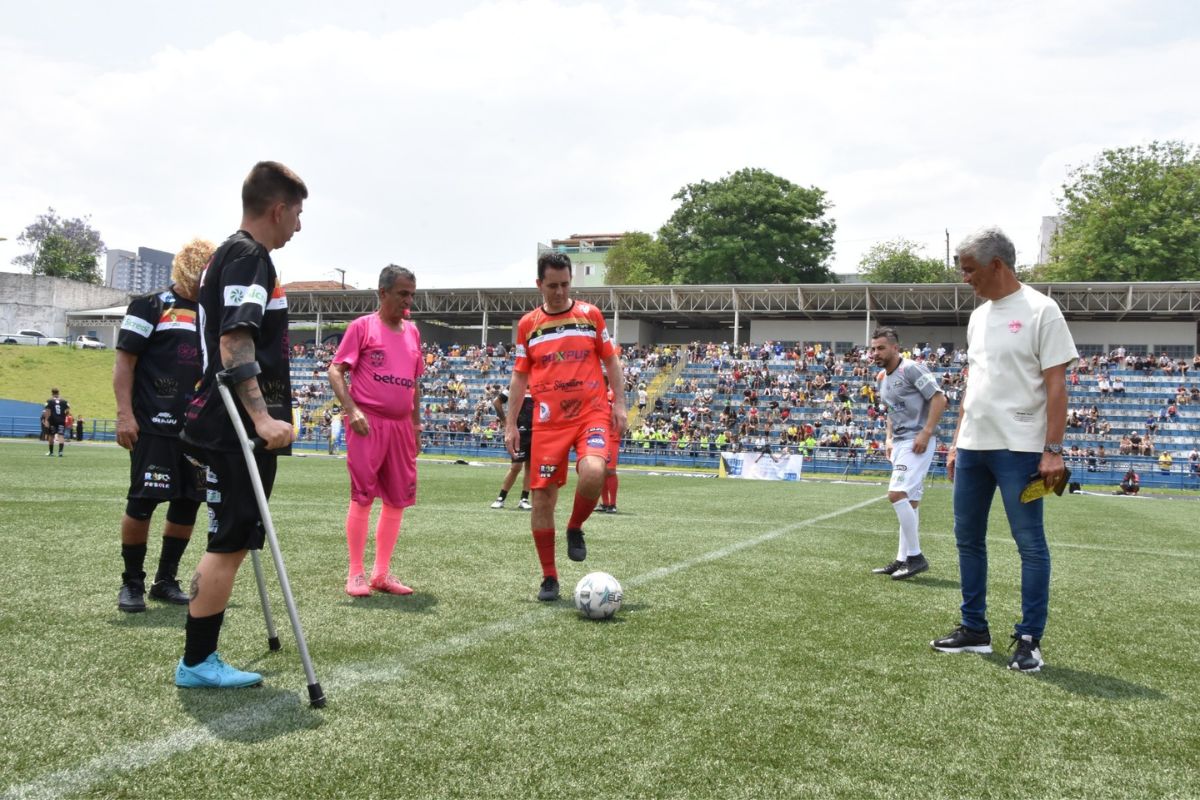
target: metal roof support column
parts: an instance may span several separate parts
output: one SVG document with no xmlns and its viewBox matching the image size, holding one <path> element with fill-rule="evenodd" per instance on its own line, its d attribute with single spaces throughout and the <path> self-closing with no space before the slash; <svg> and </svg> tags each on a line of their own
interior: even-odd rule
<svg viewBox="0 0 1200 800">
<path fill-rule="evenodd" d="M 485 306 L 482 313 L 481 344 L 485 349 L 487 345 L 489 325 L 488 311 Z"/>
<path fill-rule="evenodd" d="M 865 285 L 864 290 L 866 314 L 864 343 L 866 347 L 870 348 L 872 330 L 871 325 L 871 297 L 869 285 Z"/>
<path fill-rule="evenodd" d="M 613 310 L 613 328 L 612 335 L 613 343 L 619 348 L 620 343 L 619 332 L 619 307 L 615 297 L 615 291 L 610 289 L 609 293 L 610 299 L 610 306 Z"/>
<path fill-rule="evenodd" d="M 320 308 L 318 304 L 316 315 L 316 325 L 314 346 L 319 346 L 321 343 L 321 326 L 322 322 Z"/>
<path fill-rule="evenodd" d="M 740 310 L 738 300 L 738 296 L 736 288 L 731 288 L 734 311 L 734 336 L 733 345 L 735 349 L 739 346 L 740 322 Z"/>
</svg>

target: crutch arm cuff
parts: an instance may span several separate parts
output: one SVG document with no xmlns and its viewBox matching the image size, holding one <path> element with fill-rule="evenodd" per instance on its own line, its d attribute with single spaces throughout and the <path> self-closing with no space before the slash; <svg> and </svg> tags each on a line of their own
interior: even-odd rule
<svg viewBox="0 0 1200 800">
<path fill-rule="evenodd" d="M 218 372 L 216 378 L 221 384 L 229 387 L 233 387 L 251 378 L 258 376 L 261 372 L 261 367 L 257 361 L 252 361 L 247 363 Z"/>
</svg>

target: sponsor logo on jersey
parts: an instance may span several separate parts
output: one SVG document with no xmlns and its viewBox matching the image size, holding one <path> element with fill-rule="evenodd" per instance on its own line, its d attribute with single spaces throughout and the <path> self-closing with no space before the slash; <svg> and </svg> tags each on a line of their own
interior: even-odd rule
<svg viewBox="0 0 1200 800">
<path fill-rule="evenodd" d="M 593 434 L 588 436 L 586 442 L 589 447 L 598 448 L 604 448 L 607 446 L 605 437 L 600 434 Z"/>
<path fill-rule="evenodd" d="M 573 419 L 579 416 L 582 410 L 583 405 L 581 401 L 576 399 L 568 399 L 560 401 L 560 407 L 566 419 Z"/>
<path fill-rule="evenodd" d="M 903 464 L 896 464 L 892 467 L 894 472 L 907 472 L 907 465 Z"/>
<path fill-rule="evenodd" d="M 592 350 L 562 350 L 547 354 L 541 357 L 541 364 L 555 363 L 577 362 L 586 360 L 592 354 Z"/>
<path fill-rule="evenodd" d="M 605 434 L 607 433 L 607 429 L 603 427 L 591 427 L 587 429 L 587 434 L 595 434 L 593 433 Z"/>
<path fill-rule="evenodd" d="M 549 420 L 551 416 L 551 410 L 549 404 L 542 402 L 538 402 L 538 420 L 541 422 L 545 422 Z"/>
<path fill-rule="evenodd" d="M 1008 324 L 1008 329 L 1011 333 L 1016 334 L 1022 329 L 1023 325 L 1020 320 L 1011 320 Z"/>
<path fill-rule="evenodd" d="M 603 342 L 608 342 L 612 340 L 606 328 L 601 334 L 601 338 Z"/>
<path fill-rule="evenodd" d="M 514 349 L 514 358 L 519 359 L 526 358 L 526 351 L 524 346 L 520 344 L 517 344 Z"/>
<path fill-rule="evenodd" d="M 557 470 L 557 465 L 551 464 L 542 464 L 539 468 L 539 475 L 543 478 L 550 478 L 554 476 Z"/>
<path fill-rule="evenodd" d="M 195 311 L 173 307 L 165 309 L 155 329 L 159 331 L 168 330 L 185 330 L 193 332 L 197 330 L 196 321 L 197 316 Z"/>
<path fill-rule="evenodd" d="M 223 295 L 224 299 L 224 305 L 236 307 L 248 303 L 254 303 L 264 308 L 269 297 L 265 287 L 255 284 L 249 286 L 232 284 L 225 287 Z"/>
<path fill-rule="evenodd" d="M 155 327 L 148 321 L 132 315 L 126 315 L 122 321 L 120 328 L 123 330 L 129 331 L 148 339 Z"/>
<path fill-rule="evenodd" d="M 178 424 L 178 422 L 175 416 L 169 412 L 160 412 L 154 416 L 151 421 L 156 424 L 174 426 Z"/>
<path fill-rule="evenodd" d="M 578 379 L 573 379 L 568 381 L 555 381 L 553 385 L 556 390 L 564 392 L 575 392 L 582 388 L 585 382 Z"/>
<path fill-rule="evenodd" d="M 375 382 L 379 382 L 391 385 L 399 385 L 411 389 L 414 385 L 412 379 L 390 375 L 383 375 L 376 373 L 371 376 Z"/>
</svg>

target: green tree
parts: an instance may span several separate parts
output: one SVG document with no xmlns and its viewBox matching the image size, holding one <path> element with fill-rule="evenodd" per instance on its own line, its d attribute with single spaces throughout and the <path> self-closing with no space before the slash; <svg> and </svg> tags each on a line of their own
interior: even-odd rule
<svg viewBox="0 0 1200 800">
<path fill-rule="evenodd" d="M 626 232 L 618 242 L 607 253 L 605 259 L 605 283 L 611 285 L 663 284 L 671 282 L 672 270 L 668 253 L 664 244 L 646 232 Z"/>
<path fill-rule="evenodd" d="M 1104 150 L 1093 162 L 1072 170 L 1059 200 L 1060 226 L 1052 244 L 1051 260 L 1044 270 L 1047 279 L 1070 281 L 1167 281 L 1200 279 L 1200 154 L 1195 147 L 1176 140 L 1142 146 Z"/>
<path fill-rule="evenodd" d="M 824 283 L 836 280 L 828 265 L 833 249 L 834 220 L 825 217 L 831 206 L 827 203 L 824 190 L 814 187 L 804 188 L 762 169 L 745 168 L 714 182 L 703 181 L 685 186 L 672 198 L 682 203 L 660 231 L 659 240 L 665 245 L 672 264 L 674 282 L 689 284 L 730 283 Z"/>
<path fill-rule="evenodd" d="M 105 246 L 98 231 L 92 228 L 88 222 L 89 218 L 64 219 L 58 216 L 54 209 L 50 208 L 45 214 L 41 215 L 19 235 L 17 241 L 30 248 L 31 252 L 17 256 L 13 263 L 30 269 L 32 274 L 66 278 L 96 284 L 103 282 L 97 260 L 105 251 Z"/>
<path fill-rule="evenodd" d="M 926 256 L 921 245 L 903 238 L 877 243 L 866 252 L 860 261 L 858 269 L 861 278 L 868 283 L 933 283 L 952 282 L 958 280 L 956 271 L 947 268 L 943 260 Z"/>
</svg>

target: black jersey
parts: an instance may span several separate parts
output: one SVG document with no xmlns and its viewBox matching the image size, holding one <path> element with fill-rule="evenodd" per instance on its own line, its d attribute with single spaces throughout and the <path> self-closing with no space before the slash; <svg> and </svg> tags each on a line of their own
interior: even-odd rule
<svg viewBox="0 0 1200 800">
<path fill-rule="evenodd" d="M 48 424 L 52 425 L 65 425 L 65 420 L 70 408 L 68 402 L 65 398 L 53 396 L 47 400 L 44 409 L 49 412 Z"/>
<path fill-rule="evenodd" d="M 255 357 L 262 371 L 257 379 L 269 413 L 273 418 L 292 424 L 287 301 L 268 251 L 247 233 L 239 230 L 218 248 L 201 276 L 199 295 L 199 320 L 203 378 L 188 408 L 185 429 L 188 438 L 214 450 L 237 450 L 240 446 L 216 386 L 215 375 L 225 368 L 221 360 L 220 341 L 222 334 L 241 328 L 251 333 L 255 346 Z M 249 435 L 254 436 L 254 427 L 244 409 L 238 409 Z M 274 455 L 286 455 L 291 449 L 271 450 Z"/>
<path fill-rule="evenodd" d="M 176 437 L 183 426 L 186 410 L 202 374 L 199 337 L 197 325 L 198 304 L 167 290 L 137 298 L 129 306 L 118 333 L 116 348 L 138 357 L 133 377 L 132 400 L 134 415 L 141 432 L 156 435 Z"/>
<path fill-rule="evenodd" d="M 518 413 L 517 424 L 519 431 L 531 431 L 533 422 L 533 400 L 532 395 L 527 392 L 524 398 L 520 409 Z M 501 402 L 507 404 L 509 400 L 507 389 L 500 389 L 499 396 Z"/>
</svg>

